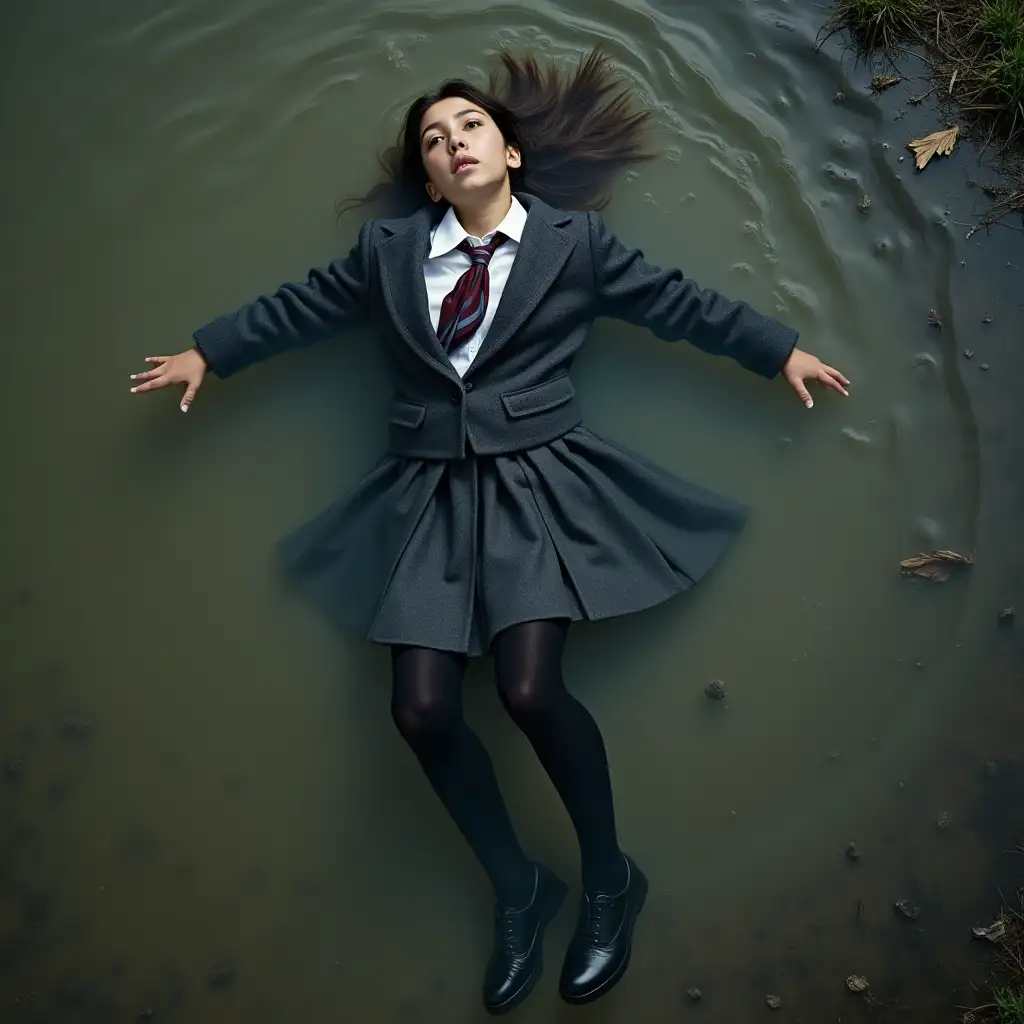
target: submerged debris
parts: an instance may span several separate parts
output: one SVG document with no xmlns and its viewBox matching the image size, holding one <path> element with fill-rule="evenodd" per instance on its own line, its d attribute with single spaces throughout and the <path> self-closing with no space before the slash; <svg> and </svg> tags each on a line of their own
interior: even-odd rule
<svg viewBox="0 0 1024 1024">
<path fill-rule="evenodd" d="M 722 700 L 726 695 L 724 684 L 721 680 L 715 679 L 710 682 L 704 689 L 706 696 L 714 700 Z"/>
<path fill-rule="evenodd" d="M 864 194 L 858 204 L 858 207 L 862 213 L 866 213 L 871 207 L 872 203 L 872 199 L 870 195 Z"/>
<path fill-rule="evenodd" d="M 936 822 L 936 826 L 940 829 L 948 829 L 952 823 L 952 814 L 948 811 L 941 811 L 937 817 Z"/>
<path fill-rule="evenodd" d="M 858 845 L 854 842 L 849 842 L 844 853 L 848 860 L 855 862 L 860 859 L 861 855 Z"/>
<path fill-rule="evenodd" d="M 973 564 L 973 558 L 966 557 L 950 550 L 931 550 L 901 561 L 900 568 L 902 574 L 927 579 L 933 582 L 944 582 L 949 579 L 953 566 L 968 566 Z"/>
<path fill-rule="evenodd" d="M 851 975 L 846 980 L 847 988 L 852 992 L 859 994 L 865 992 L 869 987 L 868 981 L 865 976 Z"/>
<path fill-rule="evenodd" d="M 207 976 L 210 986 L 225 986 L 231 984 L 235 978 L 235 971 L 231 966 L 224 964 L 217 964 L 210 969 Z"/>
<path fill-rule="evenodd" d="M 765 997 L 766 1006 L 773 1010 L 779 1010 L 782 1006 L 782 1002 L 779 996 L 770 994 Z"/>
<path fill-rule="evenodd" d="M 894 903 L 894 909 L 901 915 L 909 920 L 914 921 L 918 920 L 920 913 L 920 908 L 916 905 L 910 902 L 906 897 L 897 899 Z"/>
<path fill-rule="evenodd" d="M 984 927 L 975 927 L 971 930 L 975 938 L 988 940 L 994 942 L 1001 940 L 1006 935 L 1006 927 L 1004 919 L 1000 918 L 991 925 Z"/>
<path fill-rule="evenodd" d="M 703 995 L 701 989 L 697 987 L 691 987 L 686 990 L 686 994 L 689 999 L 694 1002 L 697 1002 L 701 1000 Z"/>
<path fill-rule="evenodd" d="M 875 75 L 871 80 L 871 91 L 877 94 L 882 92 L 894 86 L 903 80 L 901 76 L 895 76 Z"/>
<path fill-rule="evenodd" d="M 999 621 L 1005 621 L 1012 620 L 1016 614 L 1015 609 L 1013 605 L 1007 605 L 999 611 Z"/>
</svg>

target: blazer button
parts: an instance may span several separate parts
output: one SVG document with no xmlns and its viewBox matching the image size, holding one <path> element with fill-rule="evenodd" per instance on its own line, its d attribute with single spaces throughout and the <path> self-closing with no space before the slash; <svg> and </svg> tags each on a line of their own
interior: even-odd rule
<svg viewBox="0 0 1024 1024">
<path fill-rule="evenodd" d="M 468 392 L 472 390 L 474 386 L 472 382 L 467 382 L 464 386 L 466 392 Z"/>
</svg>

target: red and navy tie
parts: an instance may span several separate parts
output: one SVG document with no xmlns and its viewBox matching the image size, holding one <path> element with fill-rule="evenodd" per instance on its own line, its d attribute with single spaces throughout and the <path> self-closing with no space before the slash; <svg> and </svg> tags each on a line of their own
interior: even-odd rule
<svg viewBox="0 0 1024 1024">
<path fill-rule="evenodd" d="M 489 243 L 476 246 L 465 240 L 456 247 L 471 257 L 471 266 L 461 275 L 452 291 L 443 299 L 437 331 L 438 337 L 445 351 L 450 354 L 469 340 L 482 324 L 487 306 L 489 294 L 489 274 L 488 265 L 494 252 L 508 237 L 502 233 L 496 232 Z"/>
</svg>

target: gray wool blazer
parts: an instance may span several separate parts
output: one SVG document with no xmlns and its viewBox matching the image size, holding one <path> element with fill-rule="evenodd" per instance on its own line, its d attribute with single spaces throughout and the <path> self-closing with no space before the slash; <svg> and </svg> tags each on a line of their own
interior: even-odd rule
<svg viewBox="0 0 1024 1024">
<path fill-rule="evenodd" d="M 458 459 L 470 453 L 495 454 L 537 447 L 558 438 L 580 424 L 583 414 L 570 377 L 572 363 L 596 317 L 609 316 L 647 327 L 664 341 L 687 340 L 709 353 L 731 356 L 745 367 L 771 379 L 782 369 L 797 341 L 797 332 L 739 302 L 729 301 L 685 278 L 680 270 L 648 264 L 640 250 L 627 248 L 606 228 L 600 213 L 559 211 L 528 193 L 515 193 L 529 213 L 520 245 L 490 330 L 473 363 L 461 379 L 446 356 L 430 320 L 422 266 L 438 210 L 429 206 L 406 218 L 368 220 L 348 256 L 310 273 L 305 284 L 290 284 L 198 329 L 193 338 L 215 375 L 222 379 L 283 350 L 330 337 L 347 327 L 374 325 L 386 350 L 395 392 L 389 414 L 389 450 L 397 455 L 429 459 Z"/>
</svg>

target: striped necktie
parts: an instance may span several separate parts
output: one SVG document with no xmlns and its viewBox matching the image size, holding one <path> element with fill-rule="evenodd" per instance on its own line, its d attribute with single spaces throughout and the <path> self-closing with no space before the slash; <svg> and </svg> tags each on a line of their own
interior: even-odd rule
<svg viewBox="0 0 1024 1024">
<path fill-rule="evenodd" d="M 456 247 L 471 257 L 471 266 L 461 275 L 453 289 L 443 300 L 437 331 L 438 337 L 445 351 L 450 354 L 469 340 L 479 328 L 483 321 L 489 297 L 489 274 L 488 265 L 495 250 L 508 239 L 502 232 L 496 232 L 489 243 L 476 246 L 465 240 Z"/>
</svg>

